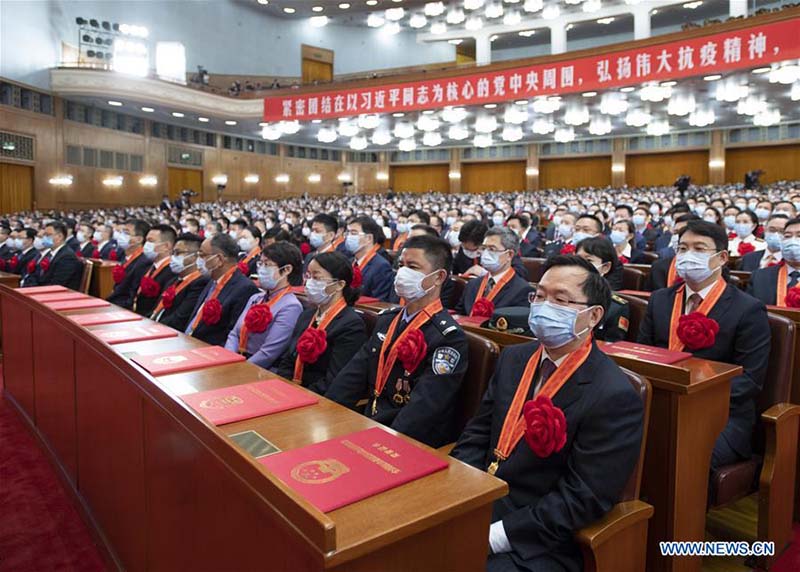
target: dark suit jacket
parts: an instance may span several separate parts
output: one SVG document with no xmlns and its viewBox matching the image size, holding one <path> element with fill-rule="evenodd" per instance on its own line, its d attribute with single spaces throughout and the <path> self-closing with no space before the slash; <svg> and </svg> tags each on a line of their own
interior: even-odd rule
<svg viewBox="0 0 800 572">
<path fill-rule="evenodd" d="M 720 325 L 714 346 L 692 352 L 695 357 L 743 366 L 743 374 L 733 378 L 731 384 L 729 420 L 720 437 L 743 458 L 749 458 L 752 453 L 751 446 L 753 428 L 756 416 L 755 401 L 762 388 L 769 358 L 771 334 L 765 306 L 762 302 L 729 284 L 708 316 Z M 669 346 L 670 319 L 674 297 L 680 284 L 652 292 L 638 336 L 639 343 L 665 348 Z"/>
<path fill-rule="evenodd" d="M 0 248 L 0 260 L 7 261 L 12 257 L 14 252 L 8 245 L 4 243 Z M 3 266 L 4 270 L 6 267 L 4 264 Z"/>
<path fill-rule="evenodd" d="M 157 315 L 152 317 L 152 319 L 183 333 L 187 327 L 193 311 L 201 294 L 208 284 L 209 278 L 201 276 L 195 280 L 186 288 L 176 295 L 174 302 L 170 308 L 165 308 Z M 171 283 L 176 286 L 180 283 L 176 280 Z"/>
<path fill-rule="evenodd" d="M 512 278 L 495 296 L 493 301 L 495 308 L 518 306 L 529 306 L 528 295 L 534 290 L 527 281 L 514 274 Z M 477 277 L 468 281 L 465 287 L 461 298 L 455 308 L 456 313 L 463 315 L 469 315 L 476 300 L 482 294 L 478 292 L 483 279 Z"/>
<path fill-rule="evenodd" d="M 251 276 L 257 274 L 257 266 L 261 256 L 254 256 L 248 263 L 248 272 L 247 276 Z M 240 253 L 240 262 L 247 256 L 248 252 Z"/>
<path fill-rule="evenodd" d="M 49 268 L 44 272 L 39 268 L 38 275 L 36 279 L 36 285 L 42 286 L 49 285 L 59 285 L 64 286 L 73 290 L 79 290 L 83 271 L 83 265 L 69 245 L 65 244 L 50 260 Z"/>
<path fill-rule="evenodd" d="M 653 291 L 667 287 L 668 274 L 671 263 L 674 258 L 674 254 L 664 258 L 659 258 L 652 263 L 650 273 L 647 280 L 647 286 L 648 290 Z"/>
<path fill-rule="evenodd" d="M 383 301 L 388 301 L 391 293 L 393 291 L 394 273 L 391 263 L 378 252 L 370 261 L 365 268 L 361 268 L 362 278 L 361 292 L 365 296 L 377 298 Z"/>
<path fill-rule="evenodd" d="M 509 494 L 494 503 L 492 521 L 501 520 L 512 549 L 510 556 L 520 569 L 538 569 L 531 562 L 538 560 L 555 560 L 564 569 L 576 572 L 582 570 L 581 553 L 573 539 L 574 532 L 602 518 L 619 499 L 638 459 L 643 427 L 643 403 L 623 372 L 613 361 L 594 346 L 586 361 L 554 396 L 553 403 L 565 413 L 567 424 L 567 440 L 562 450 L 542 459 L 534 453 L 522 438 L 506 461 L 500 463 L 496 476 L 509 484 Z M 538 341 L 506 347 L 501 355 L 477 414 L 466 427 L 450 455 L 483 471 L 494 459 L 493 451 L 497 444 L 503 423 L 527 362 L 538 346 Z M 530 399 L 539 375 L 531 383 Z M 561 569 L 551 562 L 549 570 Z"/>
<path fill-rule="evenodd" d="M 750 295 L 758 299 L 766 305 L 775 305 L 777 302 L 777 282 L 780 266 L 775 265 L 753 271 L 751 277 L 747 290 Z M 791 277 L 788 277 L 788 282 L 791 283 Z"/>
<path fill-rule="evenodd" d="M 144 255 L 141 255 L 129 265 L 122 281 L 115 285 L 113 291 L 106 300 L 125 309 L 131 309 L 133 305 L 133 300 L 142 278 L 152 264 Z"/>
<path fill-rule="evenodd" d="M 766 250 L 761 250 L 759 251 L 754 251 L 744 255 L 741 259 L 740 263 L 739 270 L 749 272 L 753 272 L 760 269 L 760 264 Z"/>
<path fill-rule="evenodd" d="M 26 277 L 28 273 L 27 269 L 30 262 L 33 261 L 38 260 L 39 253 L 35 248 L 30 248 L 27 252 L 23 253 L 24 252 L 18 252 L 19 261 L 15 273 L 18 274 L 24 278 Z"/>
<path fill-rule="evenodd" d="M 236 271 L 217 297 L 222 307 L 221 319 L 215 325 L 207 325 L 201 319 L 191 335 L 211 345 L 224 346 L 229 332 L 235 325 L 249 298 L 259 291 L 253 282 L 243 274 Z M 191 323 L 210 290 L 215 286 L 214 281 L 209 281 L 201 293 L 192 311 L 187 328 Z"/>
<path fill-rule="evenodd" d="M 66 242 L 66 246 L 70 247 L 73 251 L 73 252 L 77 252 L 80 248 L 80 244 L 76 237 L 73 235 L 68 238 Z"/>
<path fill-rule="evenodd" d="M 654 246 L 654 250 L 659 251 L 669 247 L 672 235 L 671 231 L 665 229 L 658 237 L 655 241 Z M 661 254 L 658 255 L 661 256 Z"/>
<path fill-rule="evenodd" d="M 305 364 L 301 384 L 309 388 L 323 395 L 335 377 L 366 342 L 367 338 L 364 321 L 352 307 L 346 307 L 326 328 L 327 348 L 314 364 Z M 298 339 L 308 327 L 317 308 L 308 308 L 303 311 L 296 323 L 289 345 L 281 357 L 271 369 L 279 375 L 292 380 L 297 354 L 296 348 Z"/>
<path fill-rule="evenodd" d="M 145 317 L 149 317 L 157 305 L 159 299 L 161 294 L 175 279 L 175 275 L 167 264 L 158 275 L 154 277 L 160 287 L 158 295 L 152 297 L 148 297 L 134 291 L 133 306 L 135 312 Z M 152 262 L 148 270 L 153 267 Z"/>
<path fill-rule="evenodd" d="M 454 257 L 452 271 L 452 275 L 460 275 L 464 273 L 470 268 L 480 262 L 479 257 L 476 261 L 466 256 L 463 251 L 463 247 L 459 247 L 458 251 Z M 511 266 L 520 277 L 527 281 L 529 277 L 527 269 L 524 265 L 520 256 L 515 254 L 512 260 Z"/>
<path fill-rule="evenodd" d="M 87 242 L 83 247 L 79 248 L 75 253 L 80 252 L 80 256 L 87 259 L 92 258 L 96 247 L 90 242 Z"/>
<path fill-rule="evenodd" d="M 102 249 L 100 249 L 100 254 L 101 258 L 105 260 L 110 260 L 112 251 L 116 251 L 118 261 L 123 261 L 125 257 L 125 253 L 123 249 L 119 248 L 115 240 L 111 240 L 104 245 Z"/>
</svg>

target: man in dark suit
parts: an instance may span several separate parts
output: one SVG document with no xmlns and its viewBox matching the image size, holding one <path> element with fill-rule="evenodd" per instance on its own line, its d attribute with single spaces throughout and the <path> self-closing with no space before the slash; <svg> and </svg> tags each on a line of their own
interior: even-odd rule
<svg viewBox="0 0 800 572">
<path fill-rule="evenodd" d="M 675 258 L 675 250 L 671 244 L 663 251 L 659 253 L 659 257 L 651 266 L 651 271 L 647 280 L 647 289 L 652 291 L 669 286 L 668 282 L 669 272 Z M 672 230 L 674 238 L 673 246 L 677 247 L 679 234 L 689 221 L 698 220 L 703 220 L 695 214 L 685 214 L 678 217 L 675 222 Z"/>
<path fill-rule="evenodd" d="M 75 220 L 68 218 L 63 219 L 63 223 L 67 231 L 67 236 L 66 243 L 74 252 L 78 251 L 80 247 L 80 243 L 75 235 L 75 228 L 76 224 Z"/>
<path fill-rule="evenodd" d="M 514 253 L 519 249 L 519 238 L 515 233 L 504 227 L 495 227 L 486 232 L 482 247 L 481 265 L 489 276 L 485 281 L 483 277 L 472 279 L 466 284 L 462 296 L 455 309 L 456 313 L 464 315 L 471 315 L 473 307 L 478 299 L 484 299 L 490 301 L 494 308 L 517 306 L 526 306 L 528 302 L 528 296 L 532 289 L 529 283 L 517 275 L 511 267 L 511 263 Z"/>
<path fill-rule="evenodd" d="M 12 257 L 14 250 L 9 240 L 11 233 L 11 227 L 4 224 L 0 226 L 0 271 L 8 271 L 7 266 L 7 261 Z"/>
<path fill-rule="evenodd" d="M 147 317 L 151 315 L 157 304 L 161 294 L 166 288 L 176 278 L 170 267 L 170 258 L 176 239 L 176 234 L 173 228 L 167 225 L 155 225 L 147 234 L 143 249 L 143 257 L 150 261 L 150 266 L 142 277 L 133 299 L 133 310 L 140 315 Z"/>
<path fill-rule="evenodd" d="M 477 220 L 470 220 L 463 225 L 459 234 L 460 247 L 454 257 L 453 266 L 453 275 L 479 276 L 484 272 L 480 266 L 480 249 L 489 226 Z M 528 272 L 519 255 L 515 253 L 511 265 L 515 272 L 522 278 L 527 281 L 529 277 Z"/>
<path fill-rule="evenodd" d="M 333 216 L 323 213 L 319 213 L 312 219 L 311 228 L 311 233 L 309 237 L 309 243 L 314 250 L 308 253 L 304 259 L 304 271 L 307 270 L 308 266 L 313 258 L 318 254 L 335 251 L 345 241 L 342 237 L 338 235 L 339 225 L 337 219 Z"/>
<path fill-rule="evenodd" d="M 125 223 L 125 230 L 120 233 L 118 241 L 119 247 L 124 248 L 125 260 L 114 271 L 115 287 L 107 299 L 110 302 L 126 309 L 132 308 L 134 297 L 138 290 L 142 278 L 152 264 L 143 254 L 143 246 L 147 235 L 150 230 L 150 225 L 141 220 L 132 220 Z"/>
<path fill-rule="evenodd" d="M 542 251 L 537 247 L 538 240 L 535 236 L 533 244 L 529 239 L 530 233 L 535 231 L 529 231 L 530 225 L 530 220 L 527 216 L 519 214 L 513 214 L 506 219 L 505 226 L 520 238 L 519 255 L 523 257 L 541 257 Z"/>
<path fill-rule="evenodd" d="M 235 240 L 226 234 L 219 234 L 203 241 L 197 259 L 198 270 L 205 276 L 211 278 L 201 293 L 189 319 L 185 332 L 209 344 L 224 346 L 229 332 L 235 325 L 250 297 L 257 293 L 258 289 L 252 281 L 238 270 L 238 258 L 239 248 Z"/>
<path fill-rule="evenodd" d="M 29 267 L 33 266 L 34 269 L 39 257 L 39 252 L 33 246 L 36 235 L 36 231 L 31 228 L 25 228 L 17 232 L 17 238 L 20 242 L 20 247 L 19 252 L 15 255 L 19 258 L 15 270 L 10 271 L 20 275 L 23 282 L 29 273 Z"/>
<path fill-rule="evenodd" d="M 345 241 L 345 246 L 349 253 L 354 256 L 354 262 L 360 270 L 362 278 L 361 287 L 364 296 L 377 298 L 384 301 L 388 301 L 392 289 L 394 278 L 394 272 L 390 262 L 382 251 L 382 245 L 385 239 L 382 229 L 371 217 L 361 216 L 352 220 L 347 226 L 347 233 Z"/>
<path fill-rule="evenodd" d="M 755 270 L 752 274 L 748 287 L 748 293 L 767 305 L 777 305 L 777 297 L 778 279 L 779 273 L 786 272 L 786 282 L 787 290 L 800 285 L 800 218 L 795 218 L 786 222 L 782 235 L 782 245 L 781 256 L 783 265 L 775 265 Z"/>
<path fill-rule="evenodd" d="M 326 391 L 325 396 L 352 409 L 362 399 L 369 398 L 364 414 L 376 421 L 434 447 L 442 446 L 456 438 L 456 402 L 467 367 L 467 342 L 465 334 L 440 303 L 440 288 L 448 276 L 453 257 L 449 244 L 438 237 L 419 236 L 407 239 L 401 254 L 401 264 L 396 283 L 397 294 L 407 300 L 406 306 L 382 312 L 370 339 L 339 373 Z M 425 354 L 413 365 L 402 361 L 387 362 L 385 371 L 378 372 L 379 355 L 388 356 L 394 344 L 402 343 L 411 330 L 418 330 L 426 340 Z"/>
<path fill-rule="evenodd" d="M 80 257 L 88 259 L 89 258 L 93 258 L 96 248 L 92 241 L 94 230 L 90 223 L 84 221 L 79 224 L 75 237 L 78 243 L 78 248 L 75 253 Z"/>
<path fill-rule="evenodd" d="M 125 251 L 118 246 L 116 239 L 113 238 L 114 228 L 109 224 L 104 224 L 99 226 L 98 230 L 95 235 L 98 242 L 97 249 L 100 255 L 100 258 L 104 260 L 123 261 L 125 257 Z"/>
<path fill-rule="evenodd" d="M 24 286 L 33 286 L 60 285 L 75 290 L 79 290 L 83 271 L 83 265 L 74 252 L 66 243 L 67 237 L 67 230 L 63 223 L 55 221 L 46 225 L 43 238 L 43 245 L 50 250 L 40 260 L 34 280 L 27 279 Z"/>
<path fill-rule="evenodd" d="M 163 292 L 150 318 L 181 332 L 187 327 L 193 311 L 201 294 L 207 285 L 210 278 L 202 275 L 198 270 L 196 262 L 202 241 L 199 236 L 192 234 L 182 234 L 177 237 L 170 261 L 170 268 L 177 277 Z"/>
<path fill-rule="evenodd" d="M 729 420 L 715 445 L 711 461 L 711 469 L 751 457 L 752 432 L 756 416 L 755 401 L 762 388 L 770 351 L 770 329 L 764 304 L 723 280 L 722 271 L 728 260 L 728 238 L 721 226 L 705 221 L 689 221 L 680 233 L 675 268 L 684 283 L 652 292 L 646 314 L 639 331 L 638 343 L 669 348 L 672 336 L 677 344 L 670 349 L 691 351 L 695 357 L 743 366 L 743 373 L 731 380 Z M 719 331 L 713 338 L 713 345 L 697 349 L 691 349 L 691 339 L 688 343 L 676 336 L 678 323 L 670 323 L 676 296 L 682 307 L 681 316 L 700 312 L 718 323 Z"/>
<path fill-rule="evenodd" d="M 782 261 L 781 246 L 784 228 L 785 228 L 789 217 L 784 214 L 774 214 L 769 217 L 765 224 L 764 238 L 766 243 L 766 249 L 753 251 L 744 255 L 740 261 L 739 270 L 747 272 L 753 272 L 759 269 L 777 265 Z"/>
<path fill-rule="evenodd" d="M 590 332 L 602 322 L 611 295 L 607 284 L 590 263 L 576 256 L 557 256 L 549 260 L 531 309 L 530 326 L 538 341 L 508 347 L 501 355 L 478 412 L 465 429 L 450 455 L 480 470 L 492 473 L 507 482 L 510 494 L 495 502 L 489 534 L 490 550 L 487 571 L 583 570 L 581 553 L 574 541 L 574 533 L 603 517 L 618 500 L 638 460 L 643 428 L 643 403 L 620 368 L 593 343 Z M 520 403 L 538 404 L 552 396 L 552 406 L 559 408 L 566 418 L 565 441 L 561 449 L 538 442 L 534 433 L 504 447 L 499 439 L 518 418 L 522 411 L 508 412 L 518 391 Z M 527 377 L 524 372 L 531 359 L 536 366 Z"/>
<path fill-rule="evenodd" d="M 163 194 L 162 197 L 161 204 L 160 202 L 159 208 L 162 212 L 166 211 L 170 211 L 172 209 L 172 205 L 167 194 Z"/>
</svg>

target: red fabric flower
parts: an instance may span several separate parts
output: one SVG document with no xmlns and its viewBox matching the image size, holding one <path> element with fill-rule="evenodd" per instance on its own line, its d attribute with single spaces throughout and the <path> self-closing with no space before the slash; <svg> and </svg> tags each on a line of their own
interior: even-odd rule
<svg viewBox="0 0 800 572">
<path fill-rule="evenodd" d="M 471 313 L 472 316 L 476 316 L 489 318 L 493 315 L 495 307 L 493 302 L 483 297 L 476 300 L 473 306 Z"/>
<path fill-rule="evenodd" d="M 716 335 L 719 331 L 719 326 L 716 321 L 705 316 L 699 312 L 694 312 L 680 317 L 677 328 L 677 334 L 679 339 L 689 350 L 693 351 L 707 348 L 713 346 L 715 342 Z"/>
<path fill-rule="evenodd" d="M 32 260 L 28 262 L 27 269 L 26 269 L 28 274 L 30 274 L 34 272 L 36 268 L 36 260 Z"/>
<path fill-rule="evenodd" d="M 310 244 L 305 242 L 301 243 L 300 248 L 301 252 L 304 256 L 309 254 L 312 250 Z"/>
<path fill-rule="evenodd" d="M 39 264 L 41 269 L 43 273 L 45 273 L 49 270 L 50 264 L 51 263 L 49 258 L 42 258 L 42 259 Z"/>
<path fill-rule="evenodd" d="M 162 295 L 161 299 L 161 303 L 164 308 L 168 309 L 172 307 L 177 293 L 174 285 L 171 285 L 166 289 Z"/>
<path fill-rule="evenodd" d="M 0 258 L 0 271 L 5 271 L 6 269 L 6 262 L 4 259 Z"/>
<path fill-rule="evenodd" d="M 101 256 L 99 249 L 95 248 L 93 251 L 92 256 L 92 258 L 98 259 L 102 257 Z"/>
<path fill-rule="evenodd" d="M 212 326 L 218 323 L 221 319 L 222 307 L 221 303 L 215 298 L 205 301 L 202 312 L 202 320 L 205 325 Z"/>
<path fill-rule="evenodd" d="M 543 458 L 549 457 L 552 453 L 561 451 L 565 445 L 567 437 L 567 424 L 565 416 L 562 410 L 554 405 L 548 396 L 541 395 L 525 403 L 523 407 L 523 414 L 526 422 L 525 439 L 529 447 L 538 457 Z"/>
<path fill-rule="evenodd" d="M 90 241 L 93 246 L 96 246 L 100 243 L 95 239 L 94 238 Z"/>
<path fill-rule="evenodd" d="M 424 358 L 427 352 L 427 344 L 423 334 L 417 329 L 408 332 L 403 338 L 397 346 L 397 356 L 406 371 L 410 373 L 414 372 L 418 367 Z"/>
<path fill-rule="evenodd" d="M 352 267 L 353 277 L 351 283 L 351 288 L 360 288 L 362 284 L 363 280 L 363 276 L 358 264 L 354 263 Z"/>
<path fill-rule="evenodd" d="M 200 229 L 199 234 L 199 235 L 201 238 L 205 238 L 205 233 L 204 229 Z"/>
<path fill-rule="evenodd" d="M 789 289 L 786 294 L 785 301 L 786 306 L 792 308 L 800 308 L 800 287 L 796 286 Z"/>
<path fill-rule="evenodd" d="M 755 247 L 751 244 L 746 242 L 740 242 L 738 248 L 738 252 L 739 256 L 743 256 L 751 252 L 755 251 Z"/>
<path fill-rule="evenodd" d="M 141 278 L 140 287 L 140 293 L 144 296 L 149 298 L 153 298 L 158 296 L 161 290 L 161 286 L 156 280 L 149 276 L 145 276 Z"/>
<path fill-rule="evenodd" d="M 248 331 L 256 333 L 260 333 L 264 332 L 272 321 L 273 317 L 270 307 L 267 304 L 261 303 L 250 307 L 245 316 L 244 323 Z"/>
<path fill-rule="evenodd" d="M 734 232 L 729 232 L 728 235 L 729 242 L 730 241 L 734 240 L 737 236 L 738 235 Z"/>
<path fill-rule="evenodd" d="M 244 261 L 240 261 L 238 264 L 238 268 L 240 272 L 247 276 L 249 276 L 249 265 L 248 263 Z"/>
<path fill-rule="evenodd" d="M 117 261 L 118 259 L 117 249 L 112 249 L 109 255 L 109 260 L 113 261 Z"/>
<path fill-rule="evenodd" d="M 19 264 L 19 258 L 16 254 L 10 258 L 8 262 L 9 267 L 12 272 L 16 270 Z"/>
<path fill-rule="evenodd" d="M 115 284 L 120 284 L 125 277 L 126 273 L 125 268 L 121 265 L 116 265 L 112 270 L 112 278 Z"/>
<path fill-rule="evenodd" d="M 618 258 L 621 264 L 627 264 L 629 263 L 629 259 L 625 256 L 623 255 L 619 255 Z"/>
<path fill-rule="evenodd" d="M 314 327 L 308 327 L 299 338 L 296 345 L 298 356 L 303 363 L 308 364 L 316 363 L 319 358 L 327 349 L 327 339 L 325 331 Z"/>
<path fill-rule="evenodd" d="M 567 243 L 561 248 L 560 253 L 562 255 L 568 255 L 573 254 L 576 252 L 576 248 L 574 244 L 570 243 Z"/>
<path fill-rule="evenodd" d="M 83 254 L 81 250 L 77 250 L 76 252 L 75 250 L 76 257 L 81 258 L 83 258 Z"/>
</svg>

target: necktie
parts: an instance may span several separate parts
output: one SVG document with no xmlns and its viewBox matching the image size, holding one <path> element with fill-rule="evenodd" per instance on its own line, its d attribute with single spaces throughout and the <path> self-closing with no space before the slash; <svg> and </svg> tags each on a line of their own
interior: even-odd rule
<svg viewBox="0 0 800 572">
<path fill-rule="evenodd" d="M 762 269 L 770 265 L 775 259 L 774 255 L 771 253 L 767 253 L 762 258 L 761 265 Z"/>
<path fill-rule="evenodd" d="M 536 396 L 552 374 L 554 373 L 557 367 L 553 361 L 548 358 L 544 358 L 541 364 L 540 369 L 540 373 L 539 380 L 536 385 L 534 392 L 534 397 Z"/>
<path fill-rule="evenodd" d="M 791 288 L 796 286 L 800 280 L 800 271 L 795 270 L 789 274 L 790 278 L 790 280 L 788 284 L 788 288 Z"/>
<path fill-rule="evenodd" d="M 701 305 L 702 301 L 702 297 L 696 293 L 692 293 L 689 297 L 686 304 L 686 314 L 689 314 L 697 310 L 697 308 Z"/>
<path fill-rule="evenodd" d="M 488 295 L 491 291 L 495 285 L 495 281 L 493 277 L 492 278 L 491 276 L 487 282 L 487 286 L 483 294 L 484 297 Z"/>
</svg>

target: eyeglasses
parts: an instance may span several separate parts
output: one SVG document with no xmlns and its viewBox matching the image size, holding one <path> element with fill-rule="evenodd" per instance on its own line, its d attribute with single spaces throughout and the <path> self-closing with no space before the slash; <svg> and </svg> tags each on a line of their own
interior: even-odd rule
<svg viewBox="0 0 800 572">
<path fill-rule="evenodd" d="M 532 304 L 544 303 L 546 301 L 560 306 L 579 305 L 588 306 L 589 302 L 584 302 L 571 300 L 562 294 L 550 297 L 549 297 L 543 292 L 539 290 L 528 295 L 528 301 Z"/>
</svg>

